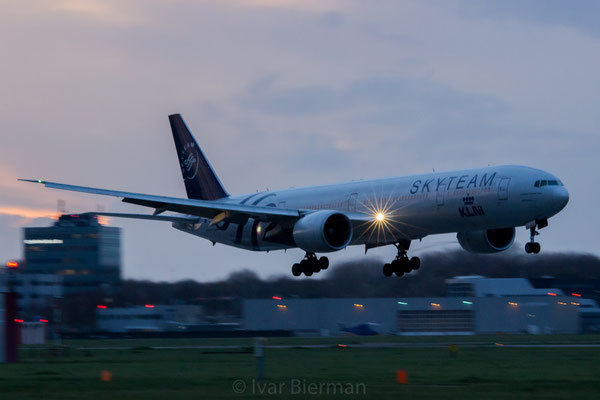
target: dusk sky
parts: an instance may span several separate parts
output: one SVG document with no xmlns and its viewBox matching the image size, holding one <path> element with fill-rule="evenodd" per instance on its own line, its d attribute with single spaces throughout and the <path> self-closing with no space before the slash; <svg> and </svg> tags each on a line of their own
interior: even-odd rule
<svg viewBox="0 0 600 400">
<path fill-rule="evenodd" d="M 17 182 L 17 178 L 31 178 L 119 190 L 186 197 L 167 116 L 179 111 L 230 194 L 291 187 L 491 165 L 520 164 L 544 169 L 560 177 L 570 192 L 570 204 L 541 231 L 542 252 L 587 252 L 599 255 L 600 154 L 600 1 L 517 0 L 487 1 L 222 0 L 191 1 L 179 0 L 90 1 L 86 0 L 1 0 L 0 15 L 0 262 L 22 258 L 22 226 L 50 226 L 59 199 L 65 200 L 68 212 L 94 211 L 145 212 L 149 209 L 123 204 L 118 199 L 46 189 L 41 186 Z M 111 219 L 110 225 L 123 227 L 123 274 L 125 278 L 174 281 L 184 279 L 215 280 L 247 267 L 261 276 L 290 275 L 291 264 L 302 259 L 303 251 L 255 253 L 218 245 L 172 229 L 169 223 Z M 393 258 L 396 248 L 389 246 L 364 253 L 362 246 L 329 255 L 332 264 L 352 258 Z M 431 236 L 414 245 L 414 255 L 457 246 L 454 235 Z M 519 227 L 515 247 L 520 252 L 529 232 Z"/>
</svg>

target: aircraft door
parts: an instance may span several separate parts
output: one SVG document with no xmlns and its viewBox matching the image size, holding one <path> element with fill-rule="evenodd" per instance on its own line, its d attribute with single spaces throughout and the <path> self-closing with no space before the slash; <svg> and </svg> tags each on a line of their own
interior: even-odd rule
<svg viewBox="0 0 600 400">
<path fill-rule="evenodd" d="M 348 211 L 353 212 L 357 211 L 356 210 L 356 205 L 357 201 L 358 193 L 351 193 L 348 200 Z"/>
<path fill-rule="evenodd" d="M 510 181 L 510 178 L 502 178 L 500 181 L 498 188 L 498 199 L 501 200 L 507 200 L 508 198 L 508 189 Z"/>
<path fill-rule="evenodd" d="M 438 188 L 436 194 L 436 198 L 437 206 L 444 206 L 446 188 L 446 184 L 440 184 Z"/>
</svg>

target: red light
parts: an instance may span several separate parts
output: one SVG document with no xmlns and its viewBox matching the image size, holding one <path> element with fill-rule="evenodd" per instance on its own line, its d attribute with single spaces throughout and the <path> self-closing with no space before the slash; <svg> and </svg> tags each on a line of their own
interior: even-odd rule
<svg viewBox="0 0 600 400">
<path fill-rule="evenodd" d="M 21 319 L 14 319 L 14 322 L 21 323 L 22 323 L 25 321 Z"/>
<path fill-rule="evenodd" d="M 548 292 L 547 294 L 551 296 L 557 296 L 557 294 L 555 293 Z"/>
<path fill-rule="evenodd" d="M 145 307 L 148 308 L 154 308 L 155 306 L 150 304 L 146 304 Z"/>
<path fill-rule="evenodd" d="M 7 262 L 7 264 L 6 264 L 8 268 L 17 268 L 18 266 L 18 262 Z"/>
<path fill-rule="evenodd" d="M 79 215 L 71 214 L 70 217 L 77 218 L 79 217 Z"/>
<path fill-rule="evenodd" d="M 97 305 L 97 308 L 100 309 L 105 309 L 108 307 L 105 305 Z"/>
<path fill-rule="evenodd" d="M 48 320 L 44 319 L 40 319 L 40 322 L 46 323 L 50 322 Z"/>
<path fill-rule="evenodd" d="M 577 297 L 581 297 L 581 294 L 576 293 L 572 293 L 571 295 Z"/>
<path fill-rule="evenodd" d="M 282 298 L 278 296 L 272 296 L 272 299 L 277 300 L 282 300 Z"/>
</svg>

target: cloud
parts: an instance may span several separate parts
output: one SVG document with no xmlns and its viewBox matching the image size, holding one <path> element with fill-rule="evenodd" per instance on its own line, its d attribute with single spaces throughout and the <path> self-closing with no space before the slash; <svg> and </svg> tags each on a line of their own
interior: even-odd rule
<svg viewBox="0 0 600 400">
<path fill-rule="evenodd" d="M 458 3 L 460 11 L 465 15 L 474 18 L 484 18 L 504 20 L 516 20 L 524 22 L 531 22 L 551 26 L 559 26 L 571 28 L 593 36 L 600 36 L 600 25 L 597 20 L 600 13 L 600 3 L 596 0 L 579 0 L 575 2 L 567 2 L 560 0 L 530 0 L 524 1 L 516 0 L 491 1 L 462 1 Z"/>
<path fill-rule="evenodd" d="M 416 118 L 429 118 L 442 114 L 446 115 L 468 113 L 482 117 L 493 115 L 497 117 L 507 112 L 508 106 L 501 100 L 485 94 L 471 93 L 455 89 L 445 84 L 426 79 L 397 77 L 389 78 L 381 77 L 354 81 L 340 88 L 325 85 L 288 88 L 277 88 L 273 77 L 259 79 L 241 95 L 239 101 L 246 108 L 255 109 L 268 114 L 275 114 L 288 117 L 301 117 L 334 112 L 342 109 L 357 108 L 359 114 L 370 114 L 372 122 L 384 123 L 405 123 Z M 373 114 L 373 110 L 383 111 Z"/>
<path fill-rule="evenodd" d="M 23 206 L 0 205 L 0 215 L 18 216 L 24 219 L 23 223 L 27 223 L 37 218 L 57 218 L 57 210 L 40 209 Z"/>
</svg>

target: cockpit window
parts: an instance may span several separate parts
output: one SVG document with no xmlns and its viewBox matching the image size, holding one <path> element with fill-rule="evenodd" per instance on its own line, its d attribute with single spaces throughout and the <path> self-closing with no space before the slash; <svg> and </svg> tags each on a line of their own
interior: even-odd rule
<svg viewBox="0 0 600 400">
<path fill-rule="evenodd" d="M 534 182 L 534 187 L 552 186 L 564 186 L 564 184 L 559 180 L 538 180 Z"/>
</svg>

